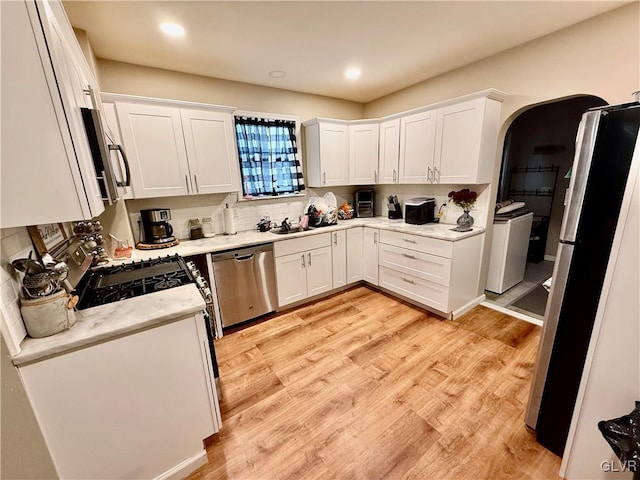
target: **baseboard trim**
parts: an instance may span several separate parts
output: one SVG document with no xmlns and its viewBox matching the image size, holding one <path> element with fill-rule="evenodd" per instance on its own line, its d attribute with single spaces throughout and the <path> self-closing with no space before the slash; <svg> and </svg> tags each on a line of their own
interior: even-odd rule
<svg viewBox="0 0 640 480">
<path fill-rule="evenodd" d="M 207 464 L 207 455 L 206 450 L 203 449 L 195 455 L 178 464 L 157 477 L 153 480 L 177 480 L 185 478 L 199 468 Z"/>
<path fill-rule="evenodd" d="M 544 321 L 538 319 L 509 309 L 492 303 L 487 301 L 482 301 L 481 305 L 494 310 L 500 312 L 527 322 L 535 325 L 542 326 Z"/>
<path fill-rule="evenodd" d="M 552 255 L 546 255 L 545 253 L 544 258 L 545 261 L 550 261 L 554 262 L 556 261 L 556 257 Z"/>
<path fill-rule="evenodd" d="M 452 320 L 454 320 L 466 313 L 476 306 L 482 304 L 486 299 L 486 295 L 482 294 L 473 300 L 464 305 L 458 309 L 453 311 L 451 315 L 452 315 Z"/>
</svg>

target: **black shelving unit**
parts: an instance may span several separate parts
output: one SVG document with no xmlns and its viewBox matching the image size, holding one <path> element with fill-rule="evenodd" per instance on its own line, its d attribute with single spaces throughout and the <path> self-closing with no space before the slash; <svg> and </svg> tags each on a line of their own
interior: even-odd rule
<svg viewBox="0 0 640 480">
<path fill-rule="evenodd" d="M 551 212 L 559 169 L 557 165 L 545 166 L 539 165 L 537 166 L 512 167 L 509 172 L 508 197 L 516 201 L 522 201 L 526 203 L 528 209 L 532 210 L 534 215 L 527 258 L 531 262 L 538 263 L 544 259 L 544 255 Z"/>
</svg>

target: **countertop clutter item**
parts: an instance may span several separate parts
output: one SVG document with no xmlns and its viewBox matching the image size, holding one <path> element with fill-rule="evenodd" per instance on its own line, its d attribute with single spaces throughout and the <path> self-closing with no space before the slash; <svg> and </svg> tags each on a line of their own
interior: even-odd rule
<svg viewBox="0 0 640 480">
<path fill-rule="evenodd" d="M 352 219 L 354 214 L 354 210 L 350 204 L 345 202 L 339 207 L 338 212 L 338 219 L 343 220 Z"/>
<path fill-rule="evenodd" d="M 474 220 L 470 215 L 469 212 L 475 203 L 477 198 L 477 193 L 468 189 L 462 189 L 458 191 L 452 191 L 448 193 L 449 202 L 453 203 L 463 209 L 463 213 L 457 220 L 457 226 L 452 230 L 462 232 L 471 230 Z"/>
<path fill-rule="evenodd" d="M 201 221 L 203 233 L 205 238 L 211 238 L 215 236 L 215 229 L 212 217 L 203 217 Z"/>
<path fill-rule="evenodd" d="M 114 259 L 131 258 L 132 254 L 133 248 L 129 245 L 127 240 L 121 240 L 110 233 L 109 235 L 113 241 L 112 254 Z"/>
<path fill-rule="evenodd" d="M 388 219 L 403 219 L 402 208 L 396 195 L 389 195 L 387 199 L 388 199 Z"/>
<path fill-rule="evenodd" d="M 228 204 L 225 204 L 225 207 L 223 211 L 224 223 L 224 231 L 225 235 L 234 235 L 237 233 L 235 225 L 234 210 L 233 208 L 230 208 Z"/>
<path fill-rule="evenodd" d="M 168 221 L 171 219 L 171 214 L 169 209 L 161 208 L 147 209 L 140 211 L 141 220 L 143 232 L 143 240 L 139 243 L 150 245 L 160 245 L 173 243 L 176 239 L 173 235 L 173 228 Z"/>
<path fill-rule="evenodd" d="M 361 190 L 355 192 L 355 211 L 356 217 L 360 218 L 369 217 L 374 217 L 374 191 L 370 189 L 368 190 Z"/>
<path fill-rule="evenodd" d="M 405 203 L 405 223 L 417 225 L 420 225 L 434 222 L 435 198 L 431 197 L 417 197 L 409 199 Z"/>
<path fill-rule="evenodd" d="M 195 240 L 199 239 L 204 238 L 204 234 L 202 226 L 199 219 L 191 219 L 188 221 L 189 229 L 189 236 L 190 240 Z"/>
<path fill-rule="evenodd" d="M 262 232 L 265 232 L 271 229 L 271 223 L 270 219 L 266 218 L 262 218 L 256 225 L 257 225 L 257 229 Z"/>
<path fill-rule="evenodd" d="M 40 338 L 56 334 L 68 329 L 75 324 L 75 314 L 74 307 L 77 301 L 77 297 L 71 295 L 63 289 L 59 289 L 57 293 L 39 298 L 21 299 L 21 313 L 27 331 L 30 337 L 35 338 Z"/>
</svg>

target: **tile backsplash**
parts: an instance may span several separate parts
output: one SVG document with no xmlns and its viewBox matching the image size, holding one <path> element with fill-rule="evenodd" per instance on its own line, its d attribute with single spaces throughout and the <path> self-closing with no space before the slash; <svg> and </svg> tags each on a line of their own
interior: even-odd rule
<svg viewBox="0 0 640 480">
<path fill-rule="evenodd" d="M 20 283 L 10 262 L 13 257 L 26 250 L 27 254 L 32 245 L 29 235 L 25 227 L 0 229 L 1 242 L 0 251 L 0 308 L 2 333 L 10 353 L 14 354 L 19 353 L 20 349 L 19 345 L 26 335 L 25 327 L 21 317 L 19 299 Z"/>
<path fill-rule="evenodd" d="M 216 234 L 224 234 L 223 211 L 226 203 L 234 209 L 235 226 L 237 231 L 255 230 L 259 220 L 268 215 L 272 221 L 279 224 L 287 217 L 293 223 L 297 223 L 308 203 L 310 198 L 314 196 L 321 196 L 330 191 L 334 193 L 339 205 L 345 202 L 352 203 L 354 187 L 337 187 L 335 188 L 307 188 L 307 196 L 301 197 L 277 198 L 246 201 L 238 201 L 236 194 L 215 194 L 129 200 L 126 202 L 135 241 L 139 241 L 139 226 L 140 210 L 154 208 L 169 208 L 171 212 L 171 218 L 170 222 L 174 229 L 174 236 L 181 239 L 189 239 L 189 219 L 195 218 L 212 217 Z"/>
</svg>

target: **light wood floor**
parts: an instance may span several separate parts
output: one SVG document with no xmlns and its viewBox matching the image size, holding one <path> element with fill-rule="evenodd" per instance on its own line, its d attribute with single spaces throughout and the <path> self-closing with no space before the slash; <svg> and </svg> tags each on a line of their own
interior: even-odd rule
<svg viewBox="0 0 640 480">
<path fill-rule="evenodd" d="M 208 464 L 192 474 L 189 480 L 214 479 L 289 479 L 502 478 L 557 478 L 560 459 L 536 443 L 523 420 L 540 328 L 479 306 L 457 321 L 444 320 L 362 285 L 225 336 L 216 342 L 224 398 L 221 403 L 224 426 L 208 445 Z"/>
</svg>

